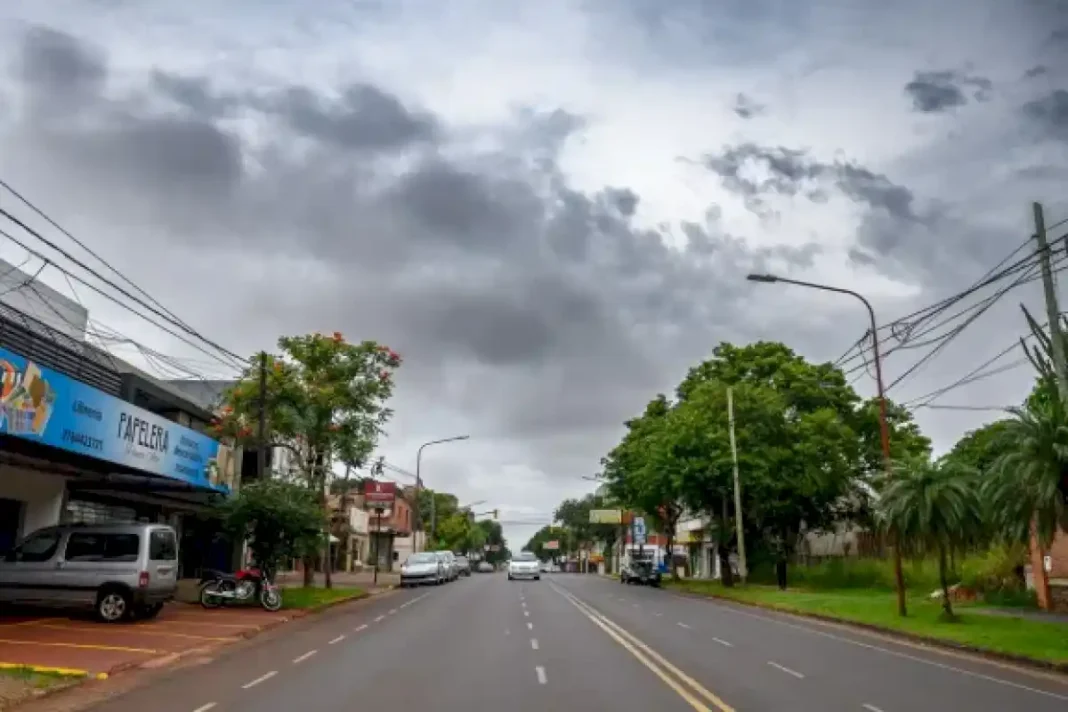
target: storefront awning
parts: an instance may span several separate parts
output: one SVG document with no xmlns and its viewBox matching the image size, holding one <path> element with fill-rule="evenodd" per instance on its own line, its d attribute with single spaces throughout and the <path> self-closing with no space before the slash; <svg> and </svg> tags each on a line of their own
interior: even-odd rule
<svg viewBox="0 0 1068 712">
<path fill-rule="evenodd" d="M 233 450 L 198 432 L 145 410 L 58 372 L 38 365 L 16 353 L 0 348 L 0 434 L 31 444 L 109 464 L 123 473 L 170 481 L 180 487 L 227 493 L 232 489 L 237 468 Z"/>
</svg>

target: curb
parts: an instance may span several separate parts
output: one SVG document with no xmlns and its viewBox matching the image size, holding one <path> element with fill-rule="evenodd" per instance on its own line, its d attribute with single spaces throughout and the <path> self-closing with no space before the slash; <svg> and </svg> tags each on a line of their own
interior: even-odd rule
<svg viewBox="0 0 1068 712">
<path fill-rule="evenodd" d="M 1012 663 L 1039 670 L 1061 674 L 1068 674 L 1068 662 L 1059 662 L 1047 661 L 958 642 L 884 627 L 873 624 L 853 621 L 819 613 L 800 611 L 783 606 L 760 602 L 744 601 L 721 595 L 696 593 L 672 588 L 666 589 L 674 594 L 690 598 L 719 601 L 820 621 L 877 633 L 888 637 L 916 643 L 921 643 L 929 647 L 968 653 L 993 660 Z"/>
<path fill-rule="evenodd" d="M 83 669 L 43 666 L 18 663 L 6 663 L 0 662 L 0 670 L 24 670 L 29 672 L 38 674 L 64 678 L 80 678 L 103 679 L 107 679 L 107 673 L 91 673 L 87 670 Z"/>
</svg>

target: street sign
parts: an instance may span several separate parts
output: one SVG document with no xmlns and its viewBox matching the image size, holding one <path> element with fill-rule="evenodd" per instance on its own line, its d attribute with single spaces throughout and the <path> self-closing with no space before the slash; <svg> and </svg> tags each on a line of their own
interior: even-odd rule
<svg viewBox="0 0 1068 712">
<path fill-rule="evenodd" d="M 645 521 L 643 517 L 635 517 L 633 521 L 632 527 L 634 542 L 632 543 L 641 545 L 646 542 L 647 533 Z"/>
<path fill-rule="evenodd" d="M 394 502 L 396 497 L 396 484 L 392 482 L 386 482 L 374 480 L 369 480 L 364 487 L 364 495 L 367 508 L 390 508 Z"/>
<path fill-rule="evenodd" d="M 590 524 L 620 524 L 622 521 L 622 511 L 617 509 L 601 509 L 590 511 Z"/>
</svg>

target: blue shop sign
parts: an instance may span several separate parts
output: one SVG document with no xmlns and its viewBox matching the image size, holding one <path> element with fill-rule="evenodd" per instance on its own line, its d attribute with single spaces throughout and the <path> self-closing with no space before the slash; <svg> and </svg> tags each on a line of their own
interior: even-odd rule
<svg viewBox="0 0 1068 712">
<path fill-rule="evenodd" d="M 202 487 L 229 492 L 232 477 L 222 473 L 232 469 L 232 451 L 215 440 L 52 370 L 39 366 L 19 355 L 0 348 L 0 433 L 21 438 Z M 225 461 L 225 467 L 220 468 L 220 459 Z"/>
</svg>

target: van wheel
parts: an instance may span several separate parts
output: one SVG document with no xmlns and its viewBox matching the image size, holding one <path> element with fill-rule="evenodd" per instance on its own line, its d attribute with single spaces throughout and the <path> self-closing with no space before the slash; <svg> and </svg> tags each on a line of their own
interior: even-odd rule
<svg viewBox="0 0 1068 712">
<path fill-rule="evenodd" d="M 131 614 L 131 599 L 129 593 L 117 587 L 103 588 L 97 598 L 95 610 L 97 616 L 102 622 L 115 623 L 125 619 Z"/>
</svg>

